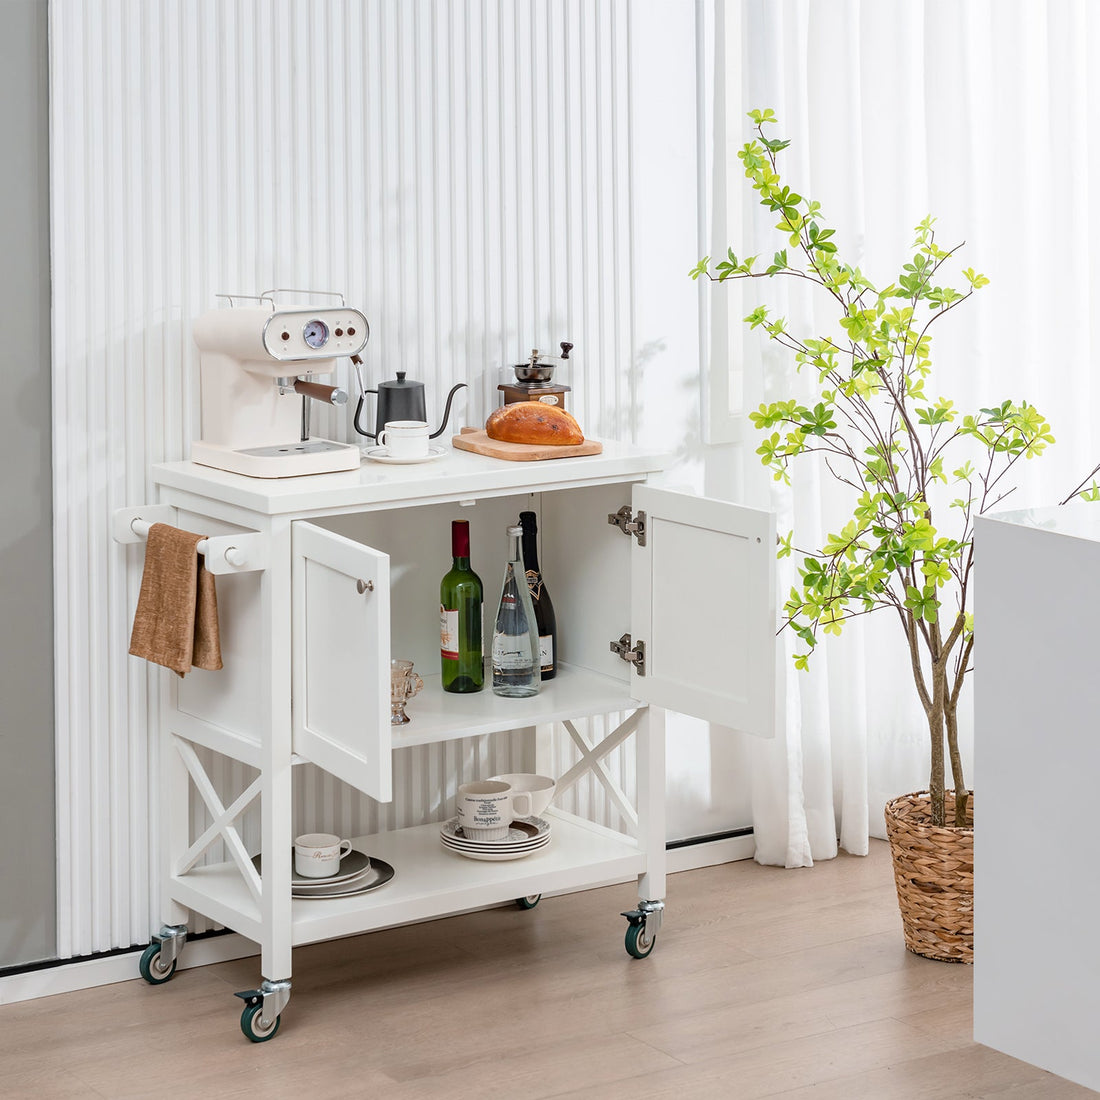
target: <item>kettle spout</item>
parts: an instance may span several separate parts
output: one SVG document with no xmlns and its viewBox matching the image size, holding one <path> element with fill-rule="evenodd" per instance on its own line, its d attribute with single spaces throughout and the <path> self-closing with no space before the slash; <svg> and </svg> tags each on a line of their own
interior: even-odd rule
<svg viewBox="0 0 1100 1100">
<path fill-rule="evenodd" d="M 433 439 L 441 435 L 446 429 L 451 409 L 452 400 L 457 391 L 462 388 L 466 388 L 467 383 L 457 383 L 450 391 L 447 397 L 441 425 L 429 438 Z"/>
</svg>

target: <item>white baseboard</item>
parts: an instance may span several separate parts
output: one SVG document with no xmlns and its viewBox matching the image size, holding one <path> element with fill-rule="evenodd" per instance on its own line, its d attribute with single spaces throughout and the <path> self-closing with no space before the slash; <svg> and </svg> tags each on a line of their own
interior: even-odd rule
<svg viewBox="0 0 1100 1100">
<path fill-rule="evenodd" d="M 138 978 L 138 963 L 141 951 L 136 950 L 99 959 L 80 960 L 28 972 L 0 977 L 0 1005 L 105 985 Z M 179 970 L 245 957 L 259 953 L 258 945 L 235 933 L 188 942 L 179 960 Z"/>
<path fill-rule="evenodd" d="M 667 852 L 667 869 L 669 873 L 674 873 L 731 862 L 753 858 L 755 853 L 755 844 L 754 835 L 750 835 L 703 842 L 673 849 Z"/>
<path fill-rule="evenodd" d="M 76 991 L 138 978 L 139 949 L 99 959 L 79 960 L 28 972 L 0 977 L 0 1005 Z M 754 838 L 750 835 L 696 844 L 673 849 L 667 853 L 667 867 L 669 874 L 751 858 L 754 853 Z M 179 959 L 180 970 L 257 955 L 260 951 L 257 944 L 236 933 L 189 941 Z"/>
</svg>

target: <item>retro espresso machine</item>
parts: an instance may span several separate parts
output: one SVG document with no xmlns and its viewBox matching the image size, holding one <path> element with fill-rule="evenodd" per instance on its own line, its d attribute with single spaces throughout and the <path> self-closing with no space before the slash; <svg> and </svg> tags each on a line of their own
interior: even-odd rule
<svg viewBox="0 0 1100 1100">
<path fill-rule="evenodd" d="M 258 296 L 218 295 L 229 300 L 229 306 L 210 310 L 194 320 L 193 336 L 201 355 L 201 439 L 193 441 L 191 458 L 196 463 L 253 477 L 278 478 L 359 469 L 361 457 L 359 446 L 310 437 L 310 414 L 314 400 L 337 406 L 347 403 L 347 392 L 313 380 L 334 370 L 336 357 L 358 355 L 370 336 L 367 320 L 361 312 L 346 305 L 341 294 L 338 306 L 275 305 L 275 293 L 315 294 L 321 292 L 267 291 Z M 236 305 L 237 299 L 260 304 Z"/>
</svg>

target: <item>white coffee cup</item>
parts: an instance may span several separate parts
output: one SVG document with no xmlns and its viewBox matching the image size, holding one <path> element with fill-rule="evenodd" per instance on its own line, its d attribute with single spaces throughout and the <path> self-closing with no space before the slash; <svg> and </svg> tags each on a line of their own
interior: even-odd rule
<svg viewBox="0 0 1100 1100">
<path fill-rule="evenodd" d="M 486 841 L 502 840 L 507 837 L 512 820 L 517 816 L 532 816 L 532 796 L 526 792 L 514 792 L 508 783 L 500 781 L 478 781 L 461 785 L 458 790 L 457 805 L 459 823 L 464 835 L 473 840 Z"/>
<path fill-rule="evenodd" d="M 392 459 L 412 459 L 426 457 L 429 452 L 429 425 L 424 421 L 393 421 L 385 423 L 383 431 L 378 433 L 376 441 L 379 446 L 385 448 Z"/>
<path fill-rule="evenodd" d="M 305 878 L 323 878 L 332 876 L 339 872 L 341 861 L 351 850 L 351 840 L 344 840 L 333 834 L 313 833 L 296 837 L 294 844 L 294 865 L 297 876 Z"/>
<path fill-rule="evenodd" d="M 528 773 L 517 773 L 492 776 L 492 780 L 507 783 L 511 788 L 514 796 L 518 793 L 527 793 L 531 800 L 531 812 L 529 816 L 540 816 L 549 806 L 555 793 L 556 783 L 551 777 Z"/>
</svg>

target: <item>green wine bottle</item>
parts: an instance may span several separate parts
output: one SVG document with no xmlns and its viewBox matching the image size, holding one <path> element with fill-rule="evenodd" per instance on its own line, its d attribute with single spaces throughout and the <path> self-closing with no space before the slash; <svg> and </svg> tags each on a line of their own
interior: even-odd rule
<svg viewBox="0 0 1100 1100">
<path fill-rule="evenodd" d="M 470 693 L 482 690 L 484 682 L 482 638 L 482 614 L 483 594 L 482 583 L 470 566 L 470 537 L 468 521 L 452 521 L 452 568 L 442 579 L 440 589 L 440 615 L 442 682 L 443 690 L 454 693 Z"/>
</svg>

